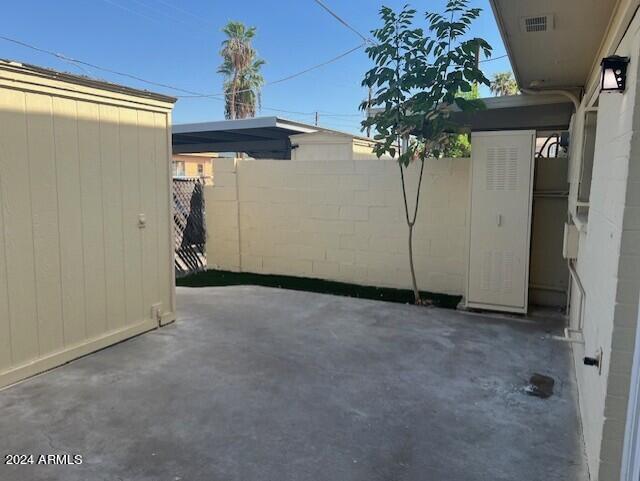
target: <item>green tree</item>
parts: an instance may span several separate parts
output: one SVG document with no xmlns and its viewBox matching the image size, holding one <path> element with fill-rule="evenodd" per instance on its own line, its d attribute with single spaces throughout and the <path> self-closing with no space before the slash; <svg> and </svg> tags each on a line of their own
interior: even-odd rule
<svg viewBox="0 0 640 481">
<path fill-rule="evenodd" d="M 225 118 L 230 119 L 253 117 L 260 105 L 260 90 L 264 82 L 261 72 L 261 68 L 265 62 L 257 57 L 257 53 L 251 44 L 256 32 L 256 27 L 246 27 L 242 22 L 230 21 L 223 30 L 227 37 L 222 43 L 220 54 L 224 60 L 217 72 L 224 74 L 225 80 L 223 85 L 225 97 Z"/>
<path fill-rule="evenodd" d="M 364 128 L 371 126 L 375 129 L 374 139 L 379 140 L 374 150 L 378 156 L 388 154 L 398 160 L 408 234 L 409 260 L 413 290 L 416 304 L 423 304 L 416 280 L 413 255 L 413 233 L 418 211 L 425 158 L 429 156 L 440 157 L 449 135 L 458 129 L 450 118 L 450 107 L 454 105 L 466 112 L 484 107 L 480 100 L 464 98 L 476 84 L 489 85 L 489 81 L 478 67 L 478 55 L 481 50 L 486 57 L 491 55 L 491 46 L 481 38 L 467 38 L 472 22 L 480 16 L 481 9 L 468 7 L 468 0 L 448 0 L 443 13 L 426 13 L 427 31 L 414 27 L 415 10 L 407 6 L 397 13 L 385 6 L 380 11 L 382 26 L 372 32 L 376 42 L 365 49 L 374 66 L 365 74 L 362 85 L 376 89 L 370 99 L 361 104 L 361 110 L 377 106 L 380 111 L 362 122 Z M 419 175 L 414 208 L 410 211 L 405 180 L 405 169 L 413 162 L 420 162 Z"/>
<path fill-rule="evenodd" d="M 495 96 L 517 95 L 519 93 L 519 89 L 517 83 L 513 77 L 512 72 L 508 71 L 509 72 L 498 72 L 493 75 L 489 86 L 491 93 Z"/>
<path fill-rule="evenodd" d="M 451 134 L 443 141 L 442 152 L 442 158 L 466 158 L 471 156 L 471 146 L 470 135 L 466 133 L 461 133 L 459 134 Z"/>
<path fill-rule="evenodd" d="M 448 135 L 442 148 L 442 157 L 447 158 L 463 158 L 470 157 L 471 153 L 471 139 L 469 133 L 455 133 Z M 479 99 L 479 87 L 477 83 L 472 85 L 472 91 L 465 93 L 461 93 L 461 95 L 468 100 L 472 100 Z"/>
</svg>

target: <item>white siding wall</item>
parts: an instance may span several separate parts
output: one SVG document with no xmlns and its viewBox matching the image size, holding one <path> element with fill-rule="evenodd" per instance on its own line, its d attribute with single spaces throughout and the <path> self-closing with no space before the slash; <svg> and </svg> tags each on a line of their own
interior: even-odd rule
<svg viewBox="0 0 640 481">
<path fill-rule="evenodd" d="M 398 166 L 395 160 L 286 161 L 240 160 L 235 168 L 231 159 L 215 159 L 215 186 L 207 189 L 205 201 L 209 234 L 207 246 L 209 267 L 239 271 L 293 275 L 388 287 L 410 288 L 407 248 L 407 234 Z M 416 225 L 414 245 L 418 280 L 420 289 L 443 293 L 462 294 L 465 278 L 469 173 L 470 159 L 429 159 L 425 167 L 421 204 Z M 412 206 L 417 177 L 417 164 L 407 174 L 410 204 Z"/>
<path fill-rule="evenodd" d="M 43 93 L 2 85 L 3 75 L 13 75 L 0 71 L 0 387 L 158 325 L 158 319 L 152 319 L 150 305 L 161 302 L 166 321 L 173 317 L 172 252 L 170 244 L 168 109 L 144 109 L 142 105 L 126 107 L 124 100 L 97 102 L 59 95 L 53 86 L 45 88 Z M 107 92 L 74 86 L 74 90 L 107 96 Z M 146 229 L 138 228 L 138 214 L 146 215 Z M 17 87 L 25 76 L 11 81 Z"/>
<path fill-rule="evenodd" d="M 640 142 L 637 131 L 640 125 L 637 90 L 639 86 L 637 81 L 640 53 L 639 21 L 635 19 L 617 50 L 617 54 L 631 57 L 626 94 L 601 94 L 599 100 L 598 121 L 588 223 L 581 235 L 577 269 L 586 291 L 584 324 L 583 330 L 585 345 L 574 344 L 574 351 L 586 448 L 592 480 L 618 481 L 637 314 L 640 279 L 640 161 Z M 595 356 L 601 348 L 604 352 L 602 374 L 596 368 L 583 366 L 583 356 Z M 579 294 L 574 284 L 572 292 L 571 324 L 577 328 Z M 579 141 L 584 104 L 576 115 L 574 142 Z M 576 191 L 577 169 L 573 169 L 572 193 Z"/>
</svg>

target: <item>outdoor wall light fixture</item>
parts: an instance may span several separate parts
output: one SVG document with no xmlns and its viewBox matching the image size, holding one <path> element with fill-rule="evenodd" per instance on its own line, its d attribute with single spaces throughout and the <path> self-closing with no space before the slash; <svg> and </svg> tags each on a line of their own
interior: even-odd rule
<svg viewBox="0 0 640 481">
<path fill-rule="evenodd" d="M 601 67 L 602 71 L 601 76 L 601 92 L 624 92 L 626 87 L 626 72 L 629 61 L 629 57 L 611 56 L 603 59 L 601 63 Z"/>
</svg>

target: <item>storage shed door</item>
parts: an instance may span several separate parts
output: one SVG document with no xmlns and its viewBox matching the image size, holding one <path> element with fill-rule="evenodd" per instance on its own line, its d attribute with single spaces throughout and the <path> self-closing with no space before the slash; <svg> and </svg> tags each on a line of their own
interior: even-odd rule
<svg viewBox="0 0 640 481">
<path fill-rule="evenodd" d="M 472 177 L 470 229 L 470 245 L 468 279 L 467 306 L 474 307 L 526 313 L 530 235 L 531 195 L 533 167 L 534 131 L 475 132 L 472 136 Z"/>
</svg>

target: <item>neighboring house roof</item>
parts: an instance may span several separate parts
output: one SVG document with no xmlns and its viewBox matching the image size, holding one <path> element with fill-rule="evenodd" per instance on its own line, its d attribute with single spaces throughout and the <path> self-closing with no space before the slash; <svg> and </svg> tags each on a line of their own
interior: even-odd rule
<svg viewBox="0 0 640 481">
<path fill-rule="evenodd" d="M 278 117 L 260 117 L 254 118 L 174 125 L 172 130 L 173 154 L 186 153 L 209 152 L 245 152 L 252 157 L 256 158 L 289 159 L 291 155 L 291 144 L 290 137 L 299 134 L 307 134 L 317 132 L 325 132 L 368 141 L 365 137 L 360 137 L 347 133 L 327 129 L 313 125 L 289 120 Z"/>
<path fill-rule="evenodd" d="M 340 141 L 351 142 L 356 145 L 370 146 L 373 147 L 377 142 L 371 138 L 359 136 L 344 132 L 323 129 L 311 133 L 299 134 L 295 134 L 291 140 L 297 143 L 306 143 L 311 144 L 315 143 L 319 144 L 330 143 L 334 143 L 338 137 Z"/>
<path fill-rule="evenodd" d="M 572 88 L 584 86 L 590 73 L 598 60 L 597 55 L 613 14 L 617 0 L 490 0 L 491 5 L 517 81 L 521 88 Z"/>
<path fill-rule="evenodd" d="M 514 130 L 527 129 L 550 130 L 563 130 L 568 128 L 574 104 L 566 96 L 555 94 L 541 94 L 539 95 L 519 95 L 482 98 L 485 108 L 471 112 L 462 112 L 455 106 L 451 107 L 452 112 L 451 117 L 464 130 L 480 131 L 493 130 Z M 382 109 L 371 109 L 370 115 L 374 115 Z"/>
<path fill-rule="evenodd" d="M 452 114 L 452 119 L 459 123 L 462 128 L 474 131 L 532 129 L 543 130 L 564 130 L 568 128 L 574 108 L 573 103 L 566 96 L 554 94 L 541 94 L 539 95 L 520 95 L 491 97 L 482 99 L 486 108 L 471 112 L 462 112 L 456 109 Z"/>
<path fill-rule="evenodd" d="M 10 60 L 0 59 L 0 72 L 4 71 L 10 74 L 23 74 L 38 77 L 44 81 L 50 81 L 63 82 L 67 84 L 72 84 L 132 96 L 173 104 L 177 99 L 173 97 L 144 90 L 136 89 L 84 76 L 72 74 Z"/>
</svg>

